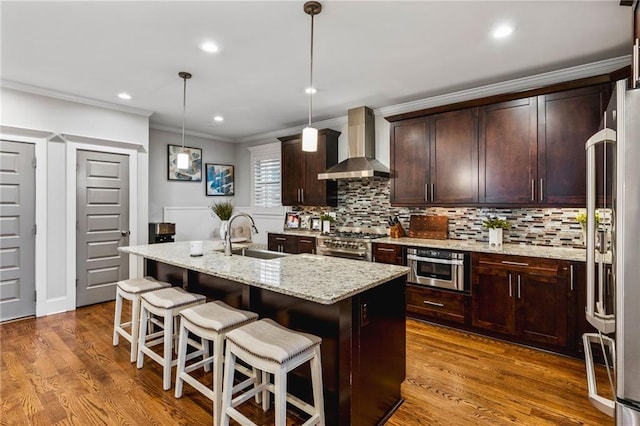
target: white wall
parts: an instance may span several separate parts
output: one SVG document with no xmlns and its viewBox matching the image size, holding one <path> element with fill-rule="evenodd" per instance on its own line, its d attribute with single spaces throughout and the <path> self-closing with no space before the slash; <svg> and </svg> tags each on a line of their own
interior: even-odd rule
<svg viewBox="0 0 640 426">
<path fill-rule="evenodd" d="M 46 171 L 46 220 L 38 224 L 38 231 L 46 234 L 46 246 L 36 258 L 36 269 L 44 272 L 36 283 L 39 298 L 36 302 L 36 314 L 40 316 L 75 308 L 74 277 L 67 271 L 74 270 L 76 256 L 70 256 L 67 251 L 68 244 L 75 246 L 75 229 L 68 229 L 67 218 L 76 213 L 67 211 L 66 201 L 70 197 L 75 198 L 75 186 L 69 189 L 66 169 L 75 165 L 67 165 L 68 141 L 80 142 L 87 146 L 127 148 L 137 153 L 138 172 L 136 194 L 137 218 L 130 218 L 135 222 L 138 232 L 131 237 L 131 241 L 147 241 L 148 173 L 148 114 L 128 112 L 23 92 L 2 87 L 0 93 L 2 137 L 19 140 L 25 135 L 32 134 L 49 135 L 51 140 L 42 139 L 46 145 L 44 158 L 38 157 L 38 168 Z"/>
</svg>

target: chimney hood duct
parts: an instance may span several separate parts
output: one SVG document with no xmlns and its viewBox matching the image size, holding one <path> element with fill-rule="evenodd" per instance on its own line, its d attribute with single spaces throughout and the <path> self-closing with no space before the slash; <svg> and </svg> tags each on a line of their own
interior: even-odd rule
<svg viewBox="0 0 640 426">
<path fill-rule="evenodd" d="M 382 177 L 383 178 L 389 178 L 390 174 L 389 169 L 377 160 L 375 158 L 375 121 L 373 110 L 365 106 L 348 110 L 348 158 L 323 172 L 318 174 L 318 180 Z"/>
</svg>

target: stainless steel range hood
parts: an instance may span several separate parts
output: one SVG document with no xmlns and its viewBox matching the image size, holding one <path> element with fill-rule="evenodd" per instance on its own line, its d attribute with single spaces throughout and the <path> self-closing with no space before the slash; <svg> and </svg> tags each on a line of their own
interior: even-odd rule
<svg viewBox="0 0 640 426">
<path fill-rule="evenodd" d="M 348 158 L 323 172 L 318 174 L 318 180 L 360 178 L 365 178 L 376 177 L 389 178 L 390 174 L 389 169 L 377 160 L 375 158 L 375 121 L 373 110 L 365 106 L 348 110 Z"/>
</svg>

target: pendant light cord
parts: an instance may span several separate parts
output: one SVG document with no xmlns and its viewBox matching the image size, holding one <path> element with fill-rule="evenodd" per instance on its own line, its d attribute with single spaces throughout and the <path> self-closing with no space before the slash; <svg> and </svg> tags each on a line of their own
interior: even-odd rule
<svg viewBox="0 0 640 426">
<path fill-rule="evenodd" d="M 313 86 L 313 60 L 314 42 L 313 44 L 314 38 L 314 17 L 315 13 L 311 13 L 311 27 L 310 50 L 310 74 L 309 97 L 309 108 L 308 127 L 311 127 L 312 119 L 312 108 Z"/>
<path fill-rule="evenodd" d="M 183 104 L 182 125 L 182 152 L 184 152 L 184 145 L 185 125 L 185 121 L 186 101 L 186 86 L 187 76 L 183 77 Z"/>
</svg>

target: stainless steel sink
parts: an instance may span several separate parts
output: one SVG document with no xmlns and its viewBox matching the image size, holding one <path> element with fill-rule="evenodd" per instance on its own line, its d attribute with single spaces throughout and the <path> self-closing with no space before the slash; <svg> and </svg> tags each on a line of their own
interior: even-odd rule
<svg viewBox="0 0 640 426">
<path fill-rule="evenodd" d="M 244 248 L 244 249 L 233 250 L 233 255 L 239 255 L 247 257 L 251 257 L 261 259 L 274 259 L 283 257 L 291 255 L 286 253 L 257 249 Z"/>
</svg>

